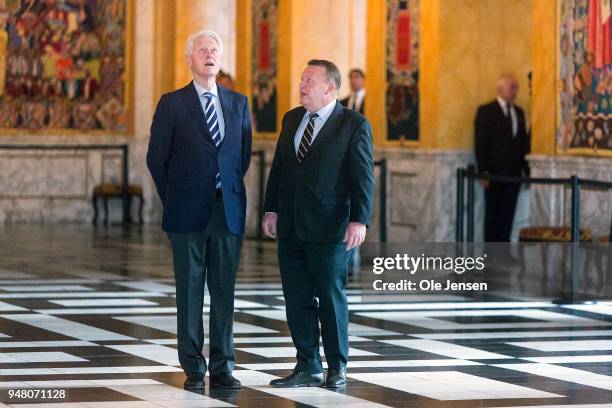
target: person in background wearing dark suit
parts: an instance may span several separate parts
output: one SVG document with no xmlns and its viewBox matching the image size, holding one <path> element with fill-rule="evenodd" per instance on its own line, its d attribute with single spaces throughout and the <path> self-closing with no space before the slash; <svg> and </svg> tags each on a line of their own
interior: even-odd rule
<svg viewBox="0 0 612 408">
<path fill-rule="evenodd" d="M 524 111 L 514 103 L 518 90 L 518 84 L 514 77 L 505 75 L 499 78 L 497 99 L 478 108 L 475 123 L 475 153 L 478 168 L 480 172 L 498 175 L 519 177 L 528 173 L 526 155 L 529 150 L 529 141 L 527 136 Z M 484 238 L 486 242 L 509 242 L 520 184 L 503 183 L 486 180 L 481 180 L 481 184 L 485 190 L 485 217 Z"/>
<path fill-rule="evenodd" d="M 232 90 L 234 89 L 234 82 L 232 76 L 228 73 L 220 69 L 217 75 L 216 79 L 218 84 L 219 84 L 227 89 Z"/>
<path fill-rule="evenodd" d="M 163 228 L 167 233 L 172 244 L 176 289 L 178 354 L 181 365 L 186 374 L 185 389 L 200 389 L 204 387 L 204 375 L 208 368 L 203 353 L 203 323 L 202 319 L 204 284 L 206 279 L 211 299 L 210 312 L 210 378 L 212 387 L 239 388 L 241 383 L 231 375 L 235 362 L 233 338 L 233 313 L 235 280 L 245 228 L 246 196 L 243 179 L 250 164 L 252 135 L 247 97 L 216 84 L 215 79 L 220 67 L 223 49 L 220 37 L 212 31 L 203 30 L 187 39 L 186 60 L 193 74 L 193 81 L 181 89 L 162 95 L 158 103 L 151 128 L 151 136 L 147 157 L 147 163 L 163 206 Z"/>
<path fill-rule="evenodd" d="M 350 109 L 357 111 L 363 115 L 365 111 L 364 109 L 365 103 L 365 96 L 366 92 L 364 88 L 365 76 L 364 72 L 361 69 L 355 68 L 349 72 L 349 76 L 351 91 L 348 97 L 341 100 L 340 99 L 340 103 Z"/>
<path fill-rule="evenodd" d="M 274 387 L 292 387 L 324 385 L 331 388 L 345 387 L 346 383 L 346 366 L 348 358 L 348 309 L 346 291 L 348 268 L 352 253 L 364 241 L 372 210 L 374 184 L 372 135 L 370 124 L 361 114 L 343 107 L 336 99 L 340 83 L 340 74 L 335 64 L 325 60 L 310 60 L 302 74 L 299 88 L 301 105 L 285 114 L 267 184 L 262 225 L 265 235 L 278 240 L 278 259 L 286 307 L 287 321 L 297 353 L 297 365 L 290 376 L 270 382 Z M 319 344 L 321 333 L 328 370 L 324 381 Z"/>
</svg>

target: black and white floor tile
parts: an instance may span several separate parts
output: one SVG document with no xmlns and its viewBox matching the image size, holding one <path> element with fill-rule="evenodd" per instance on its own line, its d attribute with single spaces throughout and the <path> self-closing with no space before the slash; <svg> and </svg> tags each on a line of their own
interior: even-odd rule
<svg viewBox="0 0 612 408">
<path fill-rule="evenodd" d="M 83 227 L 43 227 L 24 226 L 0 229 L 0 407 L 80 408 L 213 407 L 527 407 L 612 407 L 612 303 L 558 306 L 544 299 L 524 301 L 502 296 L 475 300 L 459 295 L 418 295 L 392 303 L 373 302 L 354 286 L 349 291 L 351 345 L 347 390 L 270 388 L 269 381 L 289 373 L 294 364 L 295 353 L 287 326 L 273 243 L 245 242 L 236 293 L 235 336 L 237 363 L 234 375 L 244 383 L 240 391 L 208 389 L 202 395 L 182 390 L 183 375 L 177 359 L 174 287 L 167 238 L 155 228 L 94 230 Z M 381 295 L 380 300 L 394 300 L 394 295 Z"/>
</svg>

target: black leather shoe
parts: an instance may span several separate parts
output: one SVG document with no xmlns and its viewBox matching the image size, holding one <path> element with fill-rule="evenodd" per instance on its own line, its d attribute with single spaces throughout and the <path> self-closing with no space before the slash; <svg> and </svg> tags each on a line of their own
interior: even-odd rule
<svg viewBox="0 0 612 408">
<path fill-rule="evenodd" d="M 241 387 L 240 381 L 232 376 L 230 372 L 222 373 L 215 375 L 211 375 L 210 378 L 211 383 L 211 387 L 225 388 L 232 389 L 237 389 Z"/>
<path fill-rule="evenodd" d="M 325 381 L 325 387 L 330 388 L 337 388 L 346 387 L 347 382 L 346 377 L 346 367 L 340 368 L 332 368 L 327 370 Z"/>
<path fill-rule="evenodd" d="M 186 373 L 187 378 L 186 379 L 184 383 L 184 388 L 187 389 L 199 389 L 204 388 L 205 385 L 204 380 L 204 374 L 200 373 Z"/>
<path fill-rule="evenodd" d="M 301 371 L 293 371 L 290 375 L 284 378 L 276 379 L 271 381 L 270 385 L 274 387 L 317 387 L 323 385 L 323 373 L 312 374 Z"/>
</svg>

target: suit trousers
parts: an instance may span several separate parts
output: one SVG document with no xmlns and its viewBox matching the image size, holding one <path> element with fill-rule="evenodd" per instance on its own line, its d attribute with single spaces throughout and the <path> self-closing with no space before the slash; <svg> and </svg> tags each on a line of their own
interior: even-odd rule
<svg viewBox="0 0 612 408">
<path fill-rule="evenodd" d="M 349 262 L 354 250 L 346 251 L 345 244 L 325 244 L 305 242 L 295 238 L 291 239 L 278 239 L 278 258 L 286 307 L 286 315 L 293 342 L 297 351 L 297 361 L 296 370 L 312 373 L 321 373 L 323 369 L 319 349 L 319 336 L 322 335 L 323 347 L 329 368 L 345 368 L 348 358 L 348 305 L 346 295 Z M 321 334 L 319 328 L 319 322 L 321 327 Z"/>
<path fill-rule="evenodd" d="M 513 221 L 519 192 L 520 188 L 520 184 L 501 183 L 497 182 L 491 182 L 489 186 L 485 191 L 485 223 L 484 234 L 485 242 L 509 242 L 512 230 Z"/>
<path fill-rule="evenodd" d="M 204 282 L 207 282 L 210 295 L 209 329 L 210 335 L 210 373 L 214 375 L 226 372 L 232 372 L 235 362 L 235 354 L 233 336 L 234 288 L 243 236 L 232 234 L 228 229 L 222 201 L 216 201 L 211 218 L 205 230 L 192 233 L 168 233 L 172 245 L 175 281 L 176 285 L 178 353 L 180 363 L 185 373 L 205 373 L 208 367 L 202 351 L 204 343 L 203 316 Z"/>
</svg>

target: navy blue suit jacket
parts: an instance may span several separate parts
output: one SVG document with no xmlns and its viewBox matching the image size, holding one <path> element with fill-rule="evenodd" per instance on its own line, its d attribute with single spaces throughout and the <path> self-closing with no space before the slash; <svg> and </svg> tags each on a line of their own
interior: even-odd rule
<svg viewBox="0 0 612 408">
<path fill-rule="evenodd" d="M 205 229 L 210 219 L 215 201 L 215 173 L 220 172 L 224 208 L 229 230 L 235 234 L 243 234 L 245 229 L 246 205 L 246 194 L 243 179 L 249 167 L 251 156 L 252 136 L 248 101 L 247 97 L 217 85 L 225 126 L 225 136 L 218 149 L 213 143 L 196 90 L 192 82 L 185 87 L 163 95 L 159 101 L 153 119 L 147 157 L 147 164 L 164 207 L 162 228 L 167 232 L 184 233 L 201 231 Z"/>
</svg>

